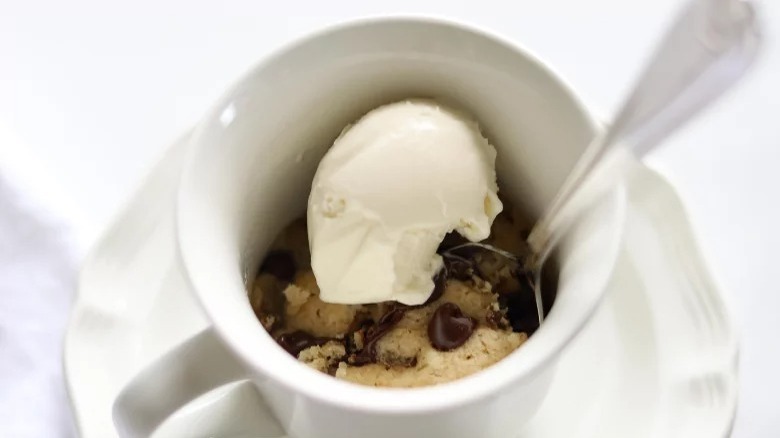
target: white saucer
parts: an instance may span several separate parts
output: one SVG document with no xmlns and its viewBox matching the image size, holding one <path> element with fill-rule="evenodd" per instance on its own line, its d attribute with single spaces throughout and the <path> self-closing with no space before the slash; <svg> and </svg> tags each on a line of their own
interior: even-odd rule
<svg viewBox="0 0 780 438">
<path fill-rule="evenodd" d="M 653 171 L 636 164 L 629 184 L 630 206 L 625 245 L 605 300 L 595 317 L 562 358 L 552 389 L 536 416 L 522 431 L 508 432 L 507 437 L 617 437 L 715 437 L 728 435 L 736 412 L 738 340 L 719 291 L 700 256 L 681 202 L 670 185 Z M 79 431 L 84 438 L 104 438 L 117 436 L 111 420 L 111 405 L 119 389 L 136 371 L 207 324 L 184 282 L 174 257 L 173 200 L 186 145 L 186 136 L 171 147 L 90 254 L 82 270 L 78 297 L 66 337 L 65 364 L 68 388 Z M 211 392 L 182 409 L 155 433 L 155 437 L 230 436 L 278 438 L 286 437 L 250 384 L 239 382 Z"/>
</svg>

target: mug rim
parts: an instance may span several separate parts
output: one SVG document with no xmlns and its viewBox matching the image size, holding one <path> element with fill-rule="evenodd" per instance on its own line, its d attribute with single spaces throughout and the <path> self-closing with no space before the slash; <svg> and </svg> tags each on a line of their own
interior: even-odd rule
<svg viewBox="0 0 780 438">
<path fill-rule="evenodd" d="M 190 139 L 191 147 L 183 169 L 177 194 L 175 213 L 177 256 L 184 270 L 186 280 L 219 337 L 248 368 L 282 385 L 286 389 L 324 403 L 360 412 L 379 412 L 396 414 L 440 411 L 477 401 L 541 372 L 570 342 L 590 319 L 603 298 L 608 278 L 597 297 L 580 315 L 568 331 L 557 343 L 546 348 L 536 361 L 514 354 L 524 349 L 519 348 L 486 369 L 450 382 L 415 388 L 376 388 L 339 380 L 317 371 L 297 374 L 285 367 L 288 362 L 262 361 L 254 350 L 263 350 L 262 345 L 249 349 L 222 326 L 216 323 L 203 288 L 198 287 L 187 242 L 193 235 L 182 211 L 186 202 L 186 184 L 192 163 L 196 159 L 201 130 L 196 128 Z M 528 50 L 513 41 L 479 27 L 448 18 L 433 17 L 424 15 L 389 15 L 365 17 L 337 22 L 296 38 L 273 51 L 254 64 L 227 89 L 205 115 L 199 126 L 205 126 L 204 121 L 219 117 L 220 109 L 238 89 L 242 88 L 251 74 L 299 47 L 330 35 L 364 26 L 380 26 L 409 24 L 442 27 L 485 39 L 491 44 L 502 47 L 533 64 L 569 97 L 568 103 L 583 118 L 595 135 L 601 127 L 570 85 L 547 64 Z M 626 203 L 626 188 L 621 183 L 604 197 L 611 205 L 609 216 L 615 218 L 612 243 L 619 247 L 624 226 Z M 534 341 L 534 336 L 530 336 L 524 346 Z M 279 349 L 291 361 L 298 361 Z M 613 260 L 610 273 L 615 264 Z"/>
</svg>

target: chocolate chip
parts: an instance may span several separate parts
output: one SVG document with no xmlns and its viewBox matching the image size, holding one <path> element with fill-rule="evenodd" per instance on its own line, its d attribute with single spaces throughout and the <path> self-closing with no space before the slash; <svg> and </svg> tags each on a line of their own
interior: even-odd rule
<svg viewBox="0 0 780 438">
<path fill-rule="evenodd" d="M 363 349 L 356 353 L 349 356 L 348 361 L 349 365 L 359 366 L 371 363 L 375 363 L 377 359 L 376 347 L 376 343 L 399 322 L 410 308 L 406 306 L 396 305 L 383 315 L 379 319 L 376 323 L 368 327 L 365 332 Z"/>
<path fill-rule="evenodd" d="M 408 309 L 408 307 L 402 306 L 395 306 L 382 315 L 376 323 L 368 329 L 366 337 L 367 337 L 367 343 L 376 340 L 385 334 L 401 320 Z"/>
<path fill-rule="evenodd" d="M 277 251 L 272 251 L 267 254 L 260 268 L 260 272 L 266 272 L 283 281 L 292 282 L 296 271 L 296 264 L 293 256 L 289 252 L 275 250 Z"/>
<path fill-rule="evenodd" d="M 428 336 L 430 341 L 434 348 L 441 351 L 448 351 L 457 348 L 466 342 L 472 334 L 476 325 L 476 320 L 464 315 L 461 310 L 456 304 L 447 302 L 437 308 L 429 322 L 428 329 Z"/>
<path fill-rule="evenodd" d="M 304 331 L 294 331 L 296 332 L 286 333 L 281 335 L 276 338 L 276 342 L 283 348 L 292 355 L 297 358 L 300 352 L 312 346 L 321 346 L 330 341 L 335 340 L 330 338 L 324 338 L 316 337 Z"/>
</svg>

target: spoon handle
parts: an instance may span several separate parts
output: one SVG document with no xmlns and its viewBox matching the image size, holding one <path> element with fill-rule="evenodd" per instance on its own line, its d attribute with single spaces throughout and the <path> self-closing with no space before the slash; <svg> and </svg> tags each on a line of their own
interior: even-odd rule
<svg viewBox="0 0 780 438">
<path fill-rule="evenodd" d="M 628 98 L 605 133 L 594 138 L 578 161 L 544 214 L 536 224 L 528 238 L 532 250 L 544 260 L 555 240 L 553 230 L 560 228 L 565 229 L 569 219 L 576 215 L 576 211 L 567 211 L 565 215 L 561 215 L 563 209 L 571 210 L 570 202 L 596 168 L 603 160 L 618 145 L 623 146 L 640 158 L 656 146 L 671 133 L 719 96 L 740 78 L 756 57 L 761 39 L 755 11 L 752 4 L 745 0 L 693 0 L 687 4 L 665 35 Z M 611 184 L 601 183 L 605 188 Z"/>
<path fill-rule="evenodd" d="M 698 0 L 689 4 L 669 30 L 620 111 L 604 142 L 603 149 L 624 142 L 639 158 L 651 150 L 672 132 L 713 101 L 738 80 L 752 63 L 758 51 L 760 36 L 752 5 L 746 1 L 734 0 Z"/>
</svg>

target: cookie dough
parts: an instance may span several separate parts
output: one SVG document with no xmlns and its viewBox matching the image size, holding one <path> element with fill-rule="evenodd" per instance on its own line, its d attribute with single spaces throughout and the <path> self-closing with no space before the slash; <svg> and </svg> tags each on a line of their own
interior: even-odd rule
<svg viewBox="0 0 780 438">
<path fill-rule="evenodd" d="M 520 270 L 521 264 L 481 247 L 452 250 L 442 249 L 447 266 L 437 284 L 437 290 L 430 301 L 418 306 L 407 306 L 393 302 L 364 305 L 349 305 L 326 303 L 319 298 L 320 292 L 309 262 L 305 222 L 298 220 L 285 229 L 273 245 L 261 268 L 250 295 L 250 301 L 261 323 L 282 346 L 304 364 L 336 378 L 364 385 L 383 387 L 415 387 L 448 382 L 480 371 L 510 354 L 524 343 L 535 328 L 526 322 L 536 311 L 527 278 Z M 529 227 L 510 206 L 494 222 L 491 237 L 485 243 L 522 257 L 528 253 L 524 242 Z M 442 246 L 458 246 L 463 240 L 451 235 Z M 511 318 L 517 314 L 524 317 L 521 331 Z M 522 303 L 522 308 L 511 308 L 512 303 Z"/>
</svg>

